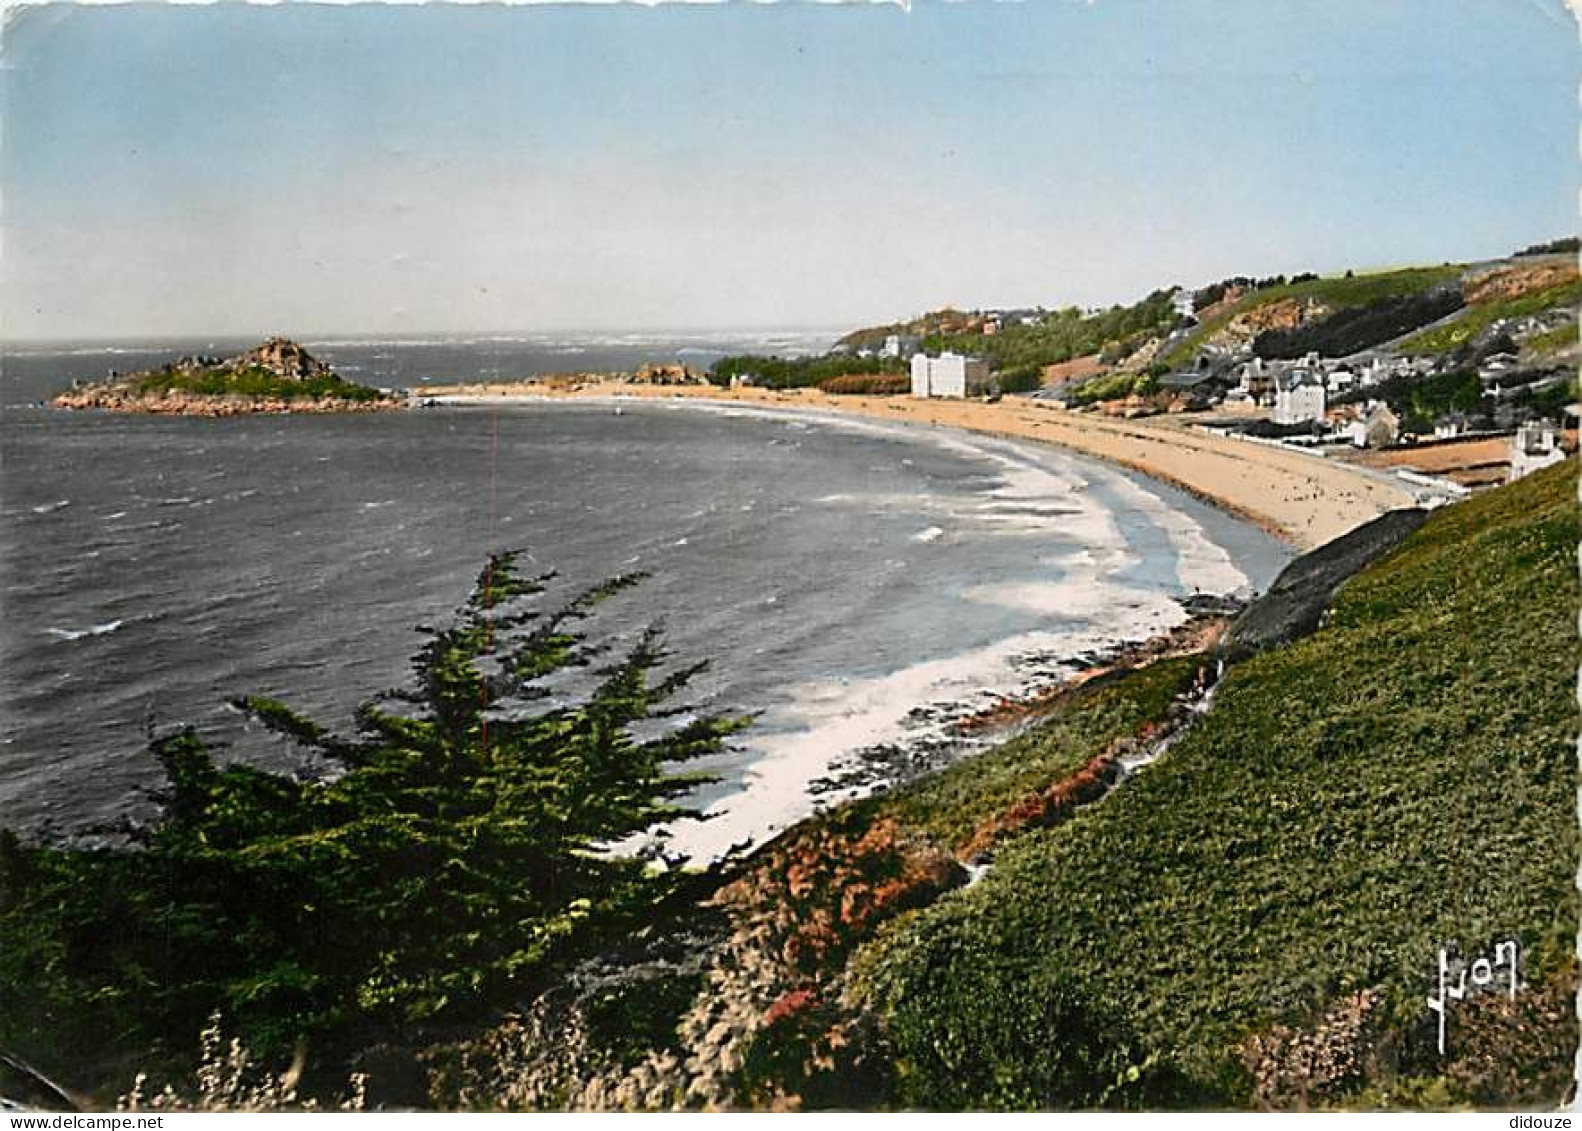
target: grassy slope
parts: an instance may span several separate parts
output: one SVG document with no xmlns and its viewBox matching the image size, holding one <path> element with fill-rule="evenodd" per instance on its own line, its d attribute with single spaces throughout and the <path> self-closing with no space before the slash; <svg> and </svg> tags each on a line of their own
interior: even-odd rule
<svg viewBox="0 0 1582 1131">
<path fill-rule="evenodd" d="M 1538 313 L 1562 306 L 1575 306 L 1582 301 L 1582 281 L 1574 281 L 1511 299 L 1479 304 L 1468 308 L 1463 315 L 1452 322 L 1409 339 L 1400 346 L 1400 352 L 1426 354 L 1450 352 L 1472 339 L 1498 319 L 1517 318 Z"/>
<path fill-rule="evenodd" d="M 1432 267 L 1418 267 L 1356 275 L 1326 277 L 1301 283 L 1265 288 L 1247 295 L 1231 309 L 1202 325 L 1192 334 L 1178 343 L 1160 360 L 1174 369 L 1189 363 L 1205 340 L 1224 328 L 1236 316 L 1286 298 L 1314 298 L 1337 310 L 1364 305 L 1382 299 L 1416 293 L 1458 278 L 1465 269 L 1464 264 Z"/>
<path fill-rule="evenodd" d="M 1018 837 L 983 881 L 907 919 L 857 961 L 891 1025 L 899 1067 L 914 1099 L 993 1106 L 1051 1102 L 1047 1081 L 1067 1079 L 1043 1065 L 1068 1038 L 1072 996 L 1113 1031 L 1192 1078 L 1174 1094 L 1246 1098 L 1236 1047 L 1247 1034 L 1280 1020 L 1303 1024 L 1344 991 L 1382 985 L 1396 1029 L 1420 1028 L 1437 946 L 1454 938 L 1473 948 L 1515 933 L 1524 944 L 1533 983 L 1563 975 L 1577 924 L 1576 727 L 1576 467 L 1572 462 L 1439 513 L 1401 549 L 1344 587 L 1329 624 L 1314 637 L 1250 661 L 1229 675 L 1213 711 L 1161 761 L 1102 804 L 1058 827 Z M 1575 1037 L 1538 1056 L 1570 1064 Z"/>
<path fill-rule="evenodd" d="M 1115 681 L 1089 685 L 1072 696 L 1048 721 L 975 757 L 871 802 L 879 816 L 894 816 L 907 828 L 929 834 L 950 850 L 959 846 L 983 820 L 1004 812 L 1016 802 L 1073 773 L 1106 748 L 1113 739 L 1129 735 L 1162 715 L 1175 695 L 1189 688 L 1201 662 L 1196 656 L 1161 661 Z"/>
<path fill-rule="evenodd" d="M 1525 353 L 1541 357 L 1556 353 L 1578 344 L 1579 340 L 1579 326 L 1575 323 L 1568 323 L 1548 332 L 1529 339 L 1522 344 Z"/>
</svg>

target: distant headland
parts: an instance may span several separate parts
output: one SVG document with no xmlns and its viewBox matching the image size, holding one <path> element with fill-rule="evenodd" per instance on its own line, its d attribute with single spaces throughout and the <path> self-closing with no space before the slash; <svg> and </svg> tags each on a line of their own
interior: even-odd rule
<svg viewBox="0 0 1582 1131">
<path fill-rule="evenodd" d="M 403 408 L 406 400 L 394 393 L 346 381 L 295 341 L 275 337 L 231 359 L 185 357 L 155 370 L 123 375 L 113 373 L 104 381 L 77 385 L 53 398 L 53 406 L 71 409 L 98 409 L 117 412 L 209 416 L 226 416 L 253 413 L 329 413 L 379 411 Z"/>
</svg>

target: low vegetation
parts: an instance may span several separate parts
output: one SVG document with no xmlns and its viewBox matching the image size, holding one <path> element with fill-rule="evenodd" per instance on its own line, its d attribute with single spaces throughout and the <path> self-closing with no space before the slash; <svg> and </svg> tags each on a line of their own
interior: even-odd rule
<svg viewBox="0 0 1582 1131">
<path fill-rule="evenodd" d="M 1159 762 L 1104 802 L 1056 826 L 1010 840 L 983 881 L 901 921 L 857 959 L 869 1005 L 883 1017 L 901 1104 L 979 1107 L 1254 1104 L 1261 1093 L 1291 1103 L 1560 1103 L 1577 1039 L 1575 1017 L 1529 1004 L 1575 996 L 1575 705 L 1575 465 L 1569 463 L 1441 512 L 1393 554 L 1346 585 L 1320 632 L 1232 669 L 1211 712 Z M 1484 1004 L 1451 1021 L 1449 1059 L 1438 1059 L 1424 1003 L 1442 944 L 1476 955 L 1505 937 L 1521 941 L 1525 984 L 1509 1023 L 1476 1023 Z M 1293 1033 L 1353 1033 L 1349 1069 L 1330 1079 L 1279 1061 Z M 1503 1043 L 1525 1008 L 1533 1014 L 1521 1054 L 1531 1071 L 1499 1073 L 1514 1046 Z M 1366 992 L 1366 1029 L 1340 1020 Z"/>
<path fill-rule="evenodd" d="M 176 393 L 209 397 L 238 397 L 285 400 L 334 399 L 361 402 L 385 399 L 387 395 L 376 389 L 347 381 L 331 372 L 302 378 L 283 377 L 260 365 L 233 367 L 220 365 L 193 369 L 183 369 L 171 366 L 134 377 L 126 384 L 129 395 L 145 397 Z"/>
<path fill-rule="evenodd" d="M 734 378 L 746 380 L 755 385 L 771 388 L 794 388 L 819 386 L 828 381 L 841 377 L 873 375 L 876 370 L 882 375 L 900 376 L 906 372 L 907 362 L 901 359 L 862 357 L 852 354 L 835 353 L 816 357 L 786 358 L 756 355 L 741 355 L 722 358 L 711 367 L 709 379 L 713 385 L 728 386 Z"/>
<path fill-rule="evenodd" d="M 1254 355 L 1266 359 L 1297 359 L 1312 351 L 1324 356 L 1347 356 L 1382 344 L 1452 314 L 1465 304 L 1457 287 L 1439 287 L 1425 291 L 1378 299 L 1362 305 L 1343 308 L 1330 316 L 1284 330 L 1270 330 L 1258 335 L 1253 344 Z"/>
<path fill-rule="evenodd" d="M 1522 344 L 1522 348 L 1529 353 L 1540 357 L 1549 355 L 1579 345 L 1579 325 L 1575 322 L 1568 322 L 1553 329 L 1527 339 Z"/>
<path fill-rule="evenodd" d="M 1469 307 L 1464 315 L 1454 321 L 1403 342 L 1400 348 L 1405 353 L 1430 354 L 1450 353 L 1472 342 L 1497 321 L 1528 316 L 1559 308 L 1575 308 L 1582 300 L 1582 281 L 1573 281 L 1511 299 L 1482 303 Z"/>
<path fill-rule="evenodd" d="M 1311 299 L 1335 311 L 1365 306 L 1385 300 L 1416 294 L 1455 282 L 1465 269 L 1461 265 L 1446 265 L 1435 267 L 1414 267 L 1389 271 L 1310 278 L 1260 289 L 1246 295 L 1229 309 L 1202 323 L 1197 329 L 1177 343 L 1159 360 L 1171 369 L 1183 368 L 1191 362 L 1205 343 L 1222 330 L 1237 316 L 1284 299 Z"/>
<path fill-rule="evenodd" d="M 1067 404 L 1080 407 L 1096 403 L 1121 399 L 1131 396 L 1147 396 L 1157 392 L 1159 387 L 1157 377 L 1152 373 L 1138 373 L 1120 372 L 1090 379 L 1067 389 L 1063 395 Z"/>
<path fill-rule="evenodd" d="M 1171 301 L 1172 289 L 1166 288 L 1153 292 L 1135 304 L 1085 314 L 1073 307 L 1045 313 L 1030 324 L 1012 321 L 994 334 L 929 332 L 923 339 L 922 346 L 928 352 L 952 350 L 990 359 L 998 368 L 1041 367 L 1098 352 L 1108 345 L 1168 334 L 1178 320 Z"/>
<path fill-rule="evenodd" d="M 1233 289 L 1244 293 L 1290 284 L 1295 285 L 1318 279 L 1319 275 L 1312 272 L 1304 272 L 1288 278 L 1283 274 L 1260 278 L 1245 276 L 1232 276 L 1209 285 L 1193 293 L 1193 312 L 1201 312 L 1212 307 L 1225 299 Z"/>
<path fill-rule="evenodd" d="M 1203 661 L 1196 656 L 1158 662 L 1119 679 L 1087 685 L 1065 698 L 1057 709 L 1025 733 L 943 771 L 868 803 L 878 815 L 895 818 L 906 828 L 923 833 L 954 850 L 964 845 L 979 826 L 1052 783 L 1075 773 L 1119 737 L 1132 735 L 1163 716 L 1174 698 L 1189 688 Z"/>
<path fill-rule="evenodd" d="M 168 782 L 162 821 L 122 847 L 25 845 L 9 832 L 0 836 L 0 1049 L 20 1049 L 55 1074 L 76 1082 L 125 1053 L 159 1067 L 179 1058 L 216 1009 L 259 1056 L 281 1057 L 308 1040 L 320 1065 L 378 1043 L 420 1044 L 423 1033 L 475 1019 L 536 993 L 557 969 L 643 924 L 683 880 L 637 859 L 594 850 L 680 812 L 671 801 L 707 778 L 672 772 L 673 766 L 719 748 L 740 720 L 682 714 L 664 705 L 698 669 L 684 668 L 654 679 L 665 657 L 651 632 L 618 656 L 585 640 L 576 622 L 637 578 L 620 578 L 546 612 L 535 601 L 550 578 L 518 576 L 512 554 L 493 558 L 452 626 L 432 631 L 414 661 L 415 688 L 370 700 L 358 710 L 356 737 L 341 737 L 270 699 L 238 703 L 256 720 L 313 753 L 295 776 L 219 763 L 197 734 L 184 730 L 153 743 Z M 582 695 L 564 681 L 596 662 Z"/>
<path fill-rule="evenodd" d="M 994 333 L 985 333 L 986 317 L 949 309 L 932 312 L 911 321 L 857 330 L 840 341 L 841 350 L 877 349 L 892 334 L 916 339 L 924 352 L 937 353 L 948 350 L 989 360 L 1011 387 L 1001 384 L 1005 392 L 1026 391 L 1037 386 L 1031 382 L 1043 367 L 1127 344 L 1130 349 L 1150 338 L 1167 335 L 1178 321 L 1171 299 L 1174 288 L 1162 288 L 1135 303 L 1087 313 L 1076 307 L 1023 313 L 995 325 Z"/>
<path fill-rule="evenodd" d="M 828 378 L 818 383 L 819 390 L 832 395 L 896 395 L 908 393 L 911 387 L 910 376 L 905 374 L 884 374 L 862 373 Z"/>
</svg>

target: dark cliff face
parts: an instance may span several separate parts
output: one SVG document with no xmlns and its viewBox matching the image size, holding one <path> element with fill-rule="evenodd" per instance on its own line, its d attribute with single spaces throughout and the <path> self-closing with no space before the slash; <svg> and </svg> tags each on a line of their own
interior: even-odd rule
<svg viewBox="0 0 1582 1131">
<path fill-rule="evenodd" d="M 1246 608 L 1221 640 L 1219 654 L 1226 663 L 1235 663 L 1267 649 L 1300 638 L 1316 630 L 1336 591 L 1346 580 L 1394 548 L 1423 524 L 1429 513 L 1421 508 L 1405 508 L 1387 513 L 1296 559 L 1282 571 L 1268 591 Z"/>
</svg>

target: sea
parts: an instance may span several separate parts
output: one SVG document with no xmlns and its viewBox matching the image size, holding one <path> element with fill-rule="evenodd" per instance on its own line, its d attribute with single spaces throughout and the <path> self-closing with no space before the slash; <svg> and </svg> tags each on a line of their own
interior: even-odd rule
<svg viewBox="0 0 1582 1131">
<path fill-rule="evenodd" d="M 605 605 L 587 629 L 617 653 L 650 625 L 661 629 L 670 666 L 709 661 L 682 694 L 685 710 L 753 715 L 753 724 L 703 765 L 719 778 L 686 800 L 698 813 L 649 834 L 672 859 L 705 860 L 764 840 L 818 808 L 965 755 L 976 747 L 952 725 L 969 714 L 1068 677 L 1112 649 L 1179 625 L 1194 594 L 1249 595 L 1267 586 L 1291 552 L 1262 531 L 1159 482 L 1052 448 L 934 427 L 688 401 L 535 402 L 362 415 L 179 418 L 62 411 L 43 402 L 73 382 L 147 368 L 186 354 L 229 355 L 250 340 L 7 345 L 0 365 L 0 825 L 42 838 L 92 838 L 157 813 L 158 768 L 148 751 L 150 736 L 190 724 L 227 757 L 286 772 L 304 767 L 304 755 L 228 705 L 246 694 L 276 697 L 329 726 L 349 731 L 357 704 L 408 681 L 422 626 L 446 623 L 494 550 L 520 549 L 524 569 L 555 572 L 546 601 L 564 598 L 614 575 L 640 571 L 646 579 Z M 631 369 L 645 360 L 707 364 L 724 353 L 821 351 L 835 336 L 812 333 L 511 335 L 306 341 L 348 378 L 387 387 Z"/>
</svg>

